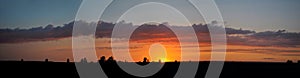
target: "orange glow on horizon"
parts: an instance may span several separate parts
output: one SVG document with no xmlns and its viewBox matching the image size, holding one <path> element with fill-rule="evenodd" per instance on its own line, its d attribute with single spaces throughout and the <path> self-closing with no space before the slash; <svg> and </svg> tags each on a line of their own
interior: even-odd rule
<svg viewBox="0 0 300 78">
<path fill-rule="evenodd" d="M 168 61 L 180 60 L 181 53 L 180 52 L 180 48 L 177 47 L 180 46 L 178 39 L 177 39 L 175 34 L 169 29 L 168 28 L 163 31 L 159 31 L 162 32 L 160 35 L 154 34 L 148 34 L 146 35 L 142 34 L 142 35 L 139 33 L 144 33 L 148 31 L 141 31 L 138 29 L 135 31 L 133 33 L 130 39 L 129 43 L 130 47 L 140 46 L 139 47 L 141 48 L 130 48 L 129 52 L 130 52 L 131 55 L 133 60 L 137 62 L 142 60 L 141 59 L 141 58 L 146 57 L 150 60 L 148 61 L 158 61 L 160 60 L 165 62 Z M 165 34 L 168 33 L 168 36 L 161 38 L 154 38 L 157 36 L 166 36 L 161 34 Z M 152 45 L 159 45 L 162 47 L 154 46 Z M 150 51 L 154 51 L 155 52 L 150 52 Z M 152 55 L 152 56 L 149 55 L 153 54 Z"/>
<path fill-rule="evenodd" d="M 68 57 L 72 62 L 73 59 L 71 43 L 71 38 L 67 38 L 65 39 L 58 40 L 56 41 L 34 42 L 17 44 L 0 44 L 1 51 L 2 50 L 6 52 L 4 53 L 9 54 L 9 55 L 1 57 L 1 58 L 9 60 L 20 60 L 20 59 L 36 61 L 44 61 L 46 57 L 47 58 L 51 61 L 60 61 L 65 62 Z M 273 46 L 267 47 L 253 46 L 233 45 L 227 45 L 227 48 L 226 61 L 250 61 L 273 62 L 285 62 L 288 60 L 293 60 L 294 62 L 300 60 L 299 53 L 297 52 L 290 52 L 288 51 L 295 50 L 299 50 L 299 48 L 297 47 L 271 47 Z M 96 40 L 96 52 L 99 58 L 102 56 L 109 57 L 114 55 L 111 52 L 111 48 L 109 48 L 110 44 L 110 39 L 108 38 L 99 38 L 97 39 Z M 200 61 L 209 61 L 211 56 L 211 52 L 210 50 L 211 48 L 208 43 L 203 43 L 199 42 L 200 46 Z M 137 61 L 142 61 L 143 57 L 150 54 L 148 53 L 149 49 L 150 48 L 147 48 L 143 47 L 146 49 L 140 49 L 138 50 L 133 48 L 131 49 L 132 53 L 139 53 L 140 51 L 144 51 L 145 55 L 141 53 L 134 56 L 131 56 Z M 164 44 L 165 48 L 169 48 L 167 50 L 169 54 L 175 51 L 179 54 L 180 52 L 180 48 L 177 46 L 174 47 L 172 43 Z M 167 62 L 169 61 L 172 62 L 172 61 L 180 59 L 180 57 L 175 57 L 177 58 L 165 58 L 161 60 Z M 137 42 L 131 42 L 131 46 L 133 46 L 142 47 Z M 123 59 L 117 59 L 115 60 L 122 61 L 126 61 Z M 118 43 L 118 44 L 122 45 L 122 42 Z M 276 50 L 282 51 L 280 52 L 276 52 Z M 14 54 L 18 54 L 19 55 L 14 55 Z M 185 61 L 189 61 L 187 60 L 182 60 Z M 172 55 L 176 55 L 175 53 Z M 158 60 L 154 60 L 152 61 L 156 61 Z"/>
</svg>

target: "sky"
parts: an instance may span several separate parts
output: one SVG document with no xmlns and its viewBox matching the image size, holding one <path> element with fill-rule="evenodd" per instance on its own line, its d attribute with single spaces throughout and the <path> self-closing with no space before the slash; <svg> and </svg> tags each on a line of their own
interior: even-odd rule
<svg viewBox="0 0 300 78">
<path fill-rule="evenodd" d="M 264 31 L 268 30 L 275 31 L 273 30 L 283 29 L 294 32 L 298 32 L 300 28 L 297 24 L 300 19 L 300 13 L 299 8 L 300 10 L 299 0 L 216 0 L 216 4 L 217 4 L 223 17 L 225 22 L 226 22 L 228 27 L 242 28 L 259 31 Z M 60 25 L 67 23 L 74 20 L 77 10 L 80 6 L 81 0 L 74 0 L 70 1 L 60 0 L 21 0 L 23 1 L 15 0 L 1 0 L 0 10 L 1 10 L 0 28 L 28 28 L 42 26 L 49 24 Z M 134 13 L 136 18 L 131 18 L 132 20 L 131 22 L 139 24 L 143 22 L 138 20 L 152 20 L 152 18 L 138 18 L 144 15 L 148 15 L 152 12 L 145 12 L 144 9 L 148 9 L 152 11 L 158 11 L 162 13 L 167 13 L 171 10 L 162 6 L 150 5 L 148 6 L 142 6 L 135 9 L 130 13 Z M 171 19 L 169 20 L 175 24 L 181 25 L 185 24 Z M 104 17 L 102 20 L 110 21 L 113 16 L 107 15 L 110 17 Z M 160 14 L 156 14 L 156 20 L 164 20 L 164 18 L 160 18 Z M 192 21 L 192 23 L 203 23 L 200 21 Z M 174 1 L 175 4 L 180 4 L 180 1 Z M 188 7 L 188 5 L 177 5 L 183 7 Z M 117 5 L 123 5 L 127 3 L 124 2 Z M 118 12 L 108 12 L 113 14 Z M 115 9 L 122 9 L 122 7 L 118 7 L 120 8 Z"/>
<path fill-rule="evenodd" d="M 226 28 L 228 41 L 226 59 L 228 61 L 252 61 L 283 62 L 287 60 L 300 60 L 300 38 L 300 28 L 298 25 L 300 18 L 300 10 L 299 0 L 215 0 L 224 19 Z M 151 3 L 138 5 L 128 10 L 118 20 L 116 17 L 125 7 L 120 7 L 129 4 L 124 0 L 122 0 L 107 7 L 102 18 L 99 19 L 105 22 L 99 26 L 104 28 L 97 28 L 96 37 L 96 52 L 99 57 L 103 55 L 108 57 L 112 55 L 110 45 L 111 39 L 116 39 L 110 36 L 113 25 L 111 22 L 116 20 L 120 21 L 125 19 L 125 22 L 118 22 L 128 28 L 137 28 L 131 37 L 130 46 L 131 55 L 134 61 L 139 61 L 144 57 L 149 57 L 156 56 L 150 61 L 156 61 L 160 59 L 164 61 L 172 61 L 180 59 L 180 51 L 178 39 L 167 27 L 173 27 L 186 34 L 183 38 L 183 43 L 186 43 L 185 48 L 191 48 L 187 53 L 189 57 L 195 56 L 194 52 L 200 52 L 192 50 L 196 48 L 195 44 L 199 44 L 201 49 L 201 59 L 205 61 L 210 60 L 211 50 L 210 37 L 206 26 L 199 23 L 203 23 L 203 18 L 195 18 L 202 15 L 194 14 L 189 3 L 184 3 L 184 0 L 175 1 L 169 2 L 179 7 L 183 12 L 189 14 L 185 17 L 189 17 L 193 20 L 188 21 L 176 8 L 166 5 L 158 3 Z M 46 58 L 56 61 L 63 61 L 68 58 L 73 58 L 71 41 L 73 20 L 75 19 L 77 11 L 81 2 L 80 0 L 0 0 L 0 7 L 0 60 L 18 60 L 22 58 L 26 60 L 42 60 Z M 185 31 L 193 24 L 197 24 L 193 26 L 199 41 L 200 42 L 191 42 L 190 38 L 191 34 Z M 159 24 L 167 22 L 172 26 L 148 25 L 143 23 L 151 23 L 155 22 Z M 77 23 L 87 27 L 92 24 L 87 22 L 91 20 L 85 20 Z M 116 38 L 118 46 L 123 46 L 124 40 Z M 24 29 L 21 31 L 13 29 L 18 28 Z M 121 61 L 123 61 L 130 58 L 122 58 Z M 121 48 L 121 55 L 125 49 Z M 90 5 L 96 6 L 97 2 Z M 87 15 L 87 18 L 95 16 Z M 160 42 L 160 45 L 152 46 Z M 82 49 L 87 49 L 83 45 Z M 90 8 L 97 8 L 95 7 L 87 7 Z M 157 52 L 162 51 L 163 53 Z"/>
<path fill-rule="evenodd" d="M 81 1 L 79 0 L 1 0 L 0 3 L 0 11 L 1 9 L 0 18 L 1 16 L 0 23 L 0 28 L 29 28 L 47 25 L 48 24 L 61 25 L 69 22 L 73 20 L 74 20 L 76 12 L 80 5 Z"/>
</svg>

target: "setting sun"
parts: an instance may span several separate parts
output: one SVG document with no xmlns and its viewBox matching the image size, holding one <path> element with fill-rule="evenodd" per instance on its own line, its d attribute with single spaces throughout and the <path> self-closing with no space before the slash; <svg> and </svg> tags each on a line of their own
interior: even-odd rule
<svg viewBox="0 0 300 78">
<path fill-rule="evenodd" d="M 166 60 L 161 58 L 166 58 L 167 53 L 166 55 L 166 50 L 164 46 L 160 44 L 156 43 L 157 44 L 152 44 L 149 49 L 150 60 L 153 61 L 157 61 L 161 60 L 163 62 Z"/>
</svg>

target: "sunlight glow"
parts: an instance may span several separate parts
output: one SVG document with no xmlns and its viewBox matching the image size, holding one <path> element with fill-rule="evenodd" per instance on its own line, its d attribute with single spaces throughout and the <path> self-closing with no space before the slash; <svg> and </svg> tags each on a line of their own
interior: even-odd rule
<svg viewBox="0 0 300 78">
<path fill-rule="evenodd" d="M 149 49 L 150 60 L 151 59 L 153 61 L 157 61 L 162 60 L 160 61 L 165 61 L 165 59 L 160 59 L 162 58 L 166 58 L 166 54 L 167 55 L 165 47 L 161 44 L 157 43 L 153 44 L 152 44 Z"/>
</svg>

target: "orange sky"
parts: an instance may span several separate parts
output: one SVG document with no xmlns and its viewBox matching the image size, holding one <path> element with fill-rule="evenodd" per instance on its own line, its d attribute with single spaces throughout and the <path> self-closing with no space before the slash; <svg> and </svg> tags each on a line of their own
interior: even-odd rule
<svg viewBox="0 0 300 78">
<path fill-rule="evenodd" d="M 26 43 L 4 44 L 0 44 L 0 49 L 2 50 L 0 54 L 1 55 L 1 59 L 6 60 L 20 60 L 22 57 L 25 61 L 27 60 L 31 60 L 42 61 L 46 58 L 47 58 L 52 61 L 64 61 L 68 58 L 72 59 L 71 40 L 71 38 L 64 38 L 66 39 L 61 39 L 53 41 L 46 41 L 30 42 Z M 291 50 L 299 50 L 299 48 L 294 48 L 272 47 L 259 47 L 247 46 L 233 45 L 229 45 L 228 44 L 227 49 L 233 51 L 228 51 L 226 55 L 226 61 L 254 61 L 275 62 L 284 62 L 287 60 L 291 60 L 295 61 L 300 60 L 300 56 L 296 56 L 297 54 L 299 55 L 299 53 L 295 52 L 296 53 L 286 52 L 266 52 L 260 49 L 270 49 Z M 102 48 L 105 47 L 109 47 L 109 39 L 107 38 L 98 38 L 100 39 L 96 39 L 96 50 L 99 57 L 102 56 L 112 56 L 111 51 L 110 53 L 110 48 Z M 178 50 L 178 45 L 173 45 L 177 43 L 161 43 L 166 49 L 168 56 L 166 61 L 169 61 L 178 60 L 180 55 Z M 149 44 L 148 46 L 144 46 L 144 48 L 133 48 L 131 49 L 132 57 L 135 61 L 142 61 L 143 56 L 144 57 L 148 57 L 150 53 L 146 53 L 149 51 Z M 204 47 L 200 47 L 201 49 L 201 56 L 200 60 L 203 61 L 208 61 L 210 57 L 209 47 L 205 46 Z M 133 45 L 138 45 L 143 43 L 130 43 Z M 257 49 L 257 51 L 255 52 L 247 51 L 250 50 L 254 50 L 252 49 Z M 123 61 L 125 60 L 119 59 L 116 60 Z M 235 49 L 240 49 L 236 51 L 232 50 Z M 122 45 L 122 42 L 118 43 L 118 44 Z M 162 56 L 156 56 L 159 57 L 164 57 Z M 291 55 L 286 55 L 288 54 L 293 54 Z M 152 60 L 152 61 L 156 61 L 157 59 L 156 60 Z M 196 59 L 192 59 L 190 60 L 194 60 Z M 242 49 L 244 50 L 239 50 Z"/>
</svg>

